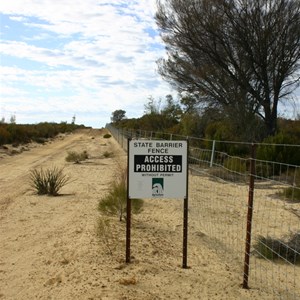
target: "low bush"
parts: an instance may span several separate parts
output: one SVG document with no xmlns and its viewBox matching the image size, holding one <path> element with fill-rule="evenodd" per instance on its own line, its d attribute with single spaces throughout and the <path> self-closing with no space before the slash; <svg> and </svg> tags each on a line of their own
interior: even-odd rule
<svg viewBox="0 0 300 300">
<path fill-rule="evenodd" d="M 88 159 L 88 155 L 87 151 L 84 151 L 80 153 L 73 151 L 69 151 L 67 157 L 64 159 L 68 162 L 80 163 L 80 162 L 85 160 Z"/>
<path fill-rule="evenodd" d="M 120 222 L 126 217 L 127 197 L 127 174 L 126 170 L 122 169 L 117 177 L 117 179 L 111 184 L 110 189 L 107 195 L 100 199 L 98 206 L 98 210 L 105 214 L 110 215 L 118 215 Z M 139 199 L 135 199 L 131 201 L 132 214 L 133 213 L 135 214 L 140 213 L 143 205 L 143 200 Z"/>
<path fill-rule="evenodd" d="M 9 124 L 3 123 L 0 122 L 0 146 L 4 144 L 19 143 L 19 144 L 26 143 L 30 142 L 31 140 L 39 142 L 40 141 L 55 137 L 59 133 L 71 132 L 79 128 L 86 128 L 82 125 L 68 124 L 65 122 L 60 123 L 62 124 L 44 122 L 36 124 L 17 124 L 13 123 Z"/>
<path fill-rule="evenodd" d="M 257 149 L 257 159 L 261 160 L 287 164 L 298 165 L 300 164 L 300 159 L 298 146 L 298 138 L 294 135 L 282 132 L 280 132 L 274 136 L 270 136 L 266 138 L 263 142 L 264 144 L 259 145 Z M 277 164 L 275 170 L 275 175 L 278 175 L 282 170 L 283 165 Z M 284 146 L 288 144 L 289 146 Z M 294 147 L 290 145 L 295 145 Z"/>
<path fill-rule="evenodd" d="M 289 187 L 284 189 L 280 192 L 279 191 L 279 196 L 283 198 L 283 199 L 287 201 L 296 203 L 300 203 L 300 168 L 297 168 L 294 172 L 293 179 L 291 183 L 293 185 Z"/>
<path fill-rule="evenodd" d="M 10 142 L 10 133 L 6 128 L 4 124 L 2 124 L 2 126 L 0 128 L 0 146 L 6 144 Z"/>
<path fill-rule="evenodd" d="M 111 138 L 111 134 L 105 134 L 103 137 L 107 139 L 107 138 Z"/>
<path fill-rule="evenodd" d="M 273 261 L 278 259 L 279 260 L 285 260 L 293 264 L 297 264 L 300 263 L 300 232 L 291 235 L 286 239 L 276 239 L 268 237 L 259 236 L 257 240 L 256 244 L 254 244 L 254 248 L 257 252 L 258 255 L 262 258 L 268 259 Z"/>
<path fill-rule="evenodd" d="M 224 160 L 224 167 L 229 170 L 237 173 L 244 174 L 246 173 L 247 169 L 246 162 L 245 160 L 238 157 L 229 157 Z"/>
<path fill-rule="evenodd" d="M 38 195 L 46 195 L 57 196 L 59 192 L 60 189 L 68 183 L 70 179 L 67 175 L 63 174 L 63 168 L 60 169 L 56 167 L 55 167 L 48 169 L 44 170 L 43 168 L 37 169 L 33 169 L 30 173 L 30 179 L 31 187 L 36 191 Z"/>
<path fill-rule="evenodd" d="M 280 193 L 280 196 L 284 197 L 289 202 L 300 203 L 300 187 L 290 187 L 285 189 L 284 189 L 282 193 Z"/>
</svg>

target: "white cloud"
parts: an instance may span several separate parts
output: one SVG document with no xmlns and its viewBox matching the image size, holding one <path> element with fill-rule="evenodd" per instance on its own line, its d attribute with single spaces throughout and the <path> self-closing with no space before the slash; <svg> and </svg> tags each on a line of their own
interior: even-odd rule
<svg viewBox="0 0 300 300">
<path fill-rule="evenodd" d="M 134 1 L 116 0 L 111 1 L 81 0 L 42 0 L 38 1 L 28 0 L 16 0 L 12 1 L 0 1 L 0 11 L 8 16 L 12 24 L 7 25 L 8 29 L 13 29 L 14 23 L 18 23 L 19 35 L 14 39 L 8 38 L 2 40 L 0 51 L 9 63 L 4 63 L 1 69 L 1 92 L 3 96 L 2 101 L 7 111 L 19 111 L 25 120 L 31 119 L 28 115 L 32 114 L 33 118 L 48 111 L 49 115 L 58 112 L 56 108 L 60 106 L 60 112 L 82 113 L 88 115 L 97 113 L 103 117 L 103 111 L 107 114 L 107 122 L 109 122 L 112 111 L 122 108 L 133 113 L 135 117 L 143 113 L 143 108 L 148 96 L 163 97 L 170 92 L 169 86 L 163 82 L 156 72 L 156 60 L 164 54 L 158 35 L 154 34 L 156 26 L 153 16 L 155 12 L 155 0 Z"/>
</svg>

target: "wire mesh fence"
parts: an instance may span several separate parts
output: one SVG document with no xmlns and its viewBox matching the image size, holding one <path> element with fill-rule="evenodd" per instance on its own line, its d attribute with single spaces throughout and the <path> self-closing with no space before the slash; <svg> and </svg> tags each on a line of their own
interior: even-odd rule
<svg viewBox="0 0 300 300">
<path fill-rule="evenodd" d="M 209 237 L 217 252 L 225 259 L 239 264 L 244 288 L 252 288 L 266 290 L 277 299 L 300 299 L 300 166 L 279 162 L 257 159 L 255 154 L 258 147 L 273 148 L 275 145 L 226 142 L 215 141 L 164 133 L 160 133 L 138 130 L 127 130 L 117 129 L 108 124 L 107 128 L 126 152 L 128 138 L 139 139 L 189 140 L 189 221 L 199 231 Z M 229 155 L 233 148 L 239 148 L 240 155 Z M 295 147 L 299 154 L 300 145 L 277 145 L 283 147 Z"/>
</svg>

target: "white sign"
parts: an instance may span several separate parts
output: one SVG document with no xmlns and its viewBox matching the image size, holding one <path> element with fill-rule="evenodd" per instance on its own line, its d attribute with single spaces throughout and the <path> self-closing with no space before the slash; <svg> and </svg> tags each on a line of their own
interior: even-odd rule
<svg viewBox="0 0 300 300">
<path fill-rule="evenodd" d="M 129 198 L 183 198 L 187 197 L 187 141 L 137 140 L 130 140 L 129 143 L 128 153 L 129 183 Z"/>
</svg>

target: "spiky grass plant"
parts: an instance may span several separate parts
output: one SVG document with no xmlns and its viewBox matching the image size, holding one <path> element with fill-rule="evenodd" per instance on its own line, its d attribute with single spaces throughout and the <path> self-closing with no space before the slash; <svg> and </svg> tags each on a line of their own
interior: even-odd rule
<svg viewBox="0 0 300 300">
<path fill-rule="evenodd" d="M 37 169 L 33 169 L 30 173 L 30 178 L 31 186 L 32 186 L 34 190 L 36 190 L 38 195 L 45 195 L 45 194 L 53 196 L 57 196 L 59 192 L 59 190 L 69 182 L 70 178 L 70 177 L 64 174 L 63 173 L 63 168 L 53 167 L 45 170 L 43 168 Z"/>
<path fill-rule="evenodd" d="M 70 179 L 68 175 L 63 174 L 63 168 L 52 167 L 54 168 L 46 170 L 47 177 L 48 183 L 48 194 L 53 196 L 57 196 L 60 189 L 68 183 Z"/>
<path fill-rule="evenodd" d="M 35 190 L 36 190 L 38 195 L 43 195 L 48 194 L 48 184 L 46 174 L 45 172 L 42 168 L 38 170 L 36 169 L 34 169 L 30 171 L 30 177 L 31 187 Z"/>
</svg>

